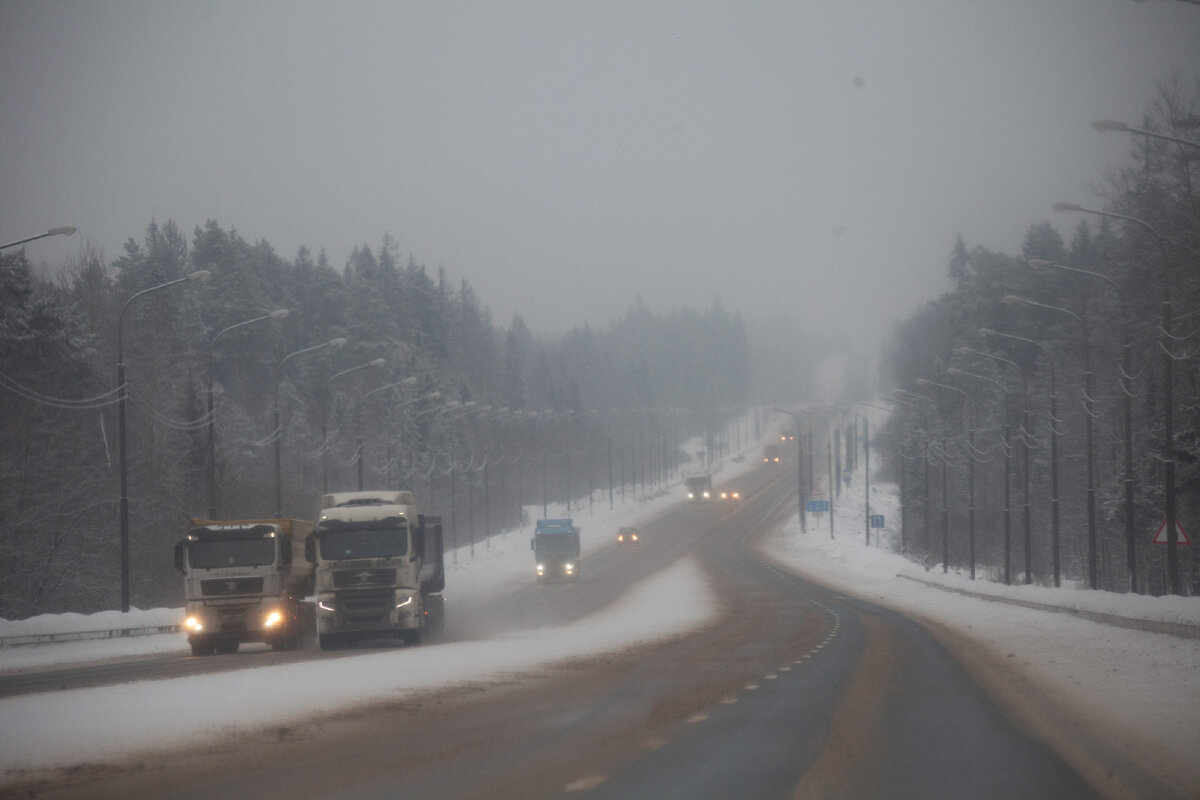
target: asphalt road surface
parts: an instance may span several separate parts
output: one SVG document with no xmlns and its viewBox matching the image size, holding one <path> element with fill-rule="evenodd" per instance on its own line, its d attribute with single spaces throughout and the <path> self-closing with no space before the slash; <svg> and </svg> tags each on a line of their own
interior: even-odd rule
<svg viewBox="0 0 1200 800">
<path fill-rule="evenodd" d="M 589 557 L 578 583 L 529 586 L 487 603 L 455 602 L 445 638 L 463 640 L 572 622 L 618 599 L 636 583 L 688 554 L 698 557 L 719 599 L 720 618 L 704 630 L 621 651 L 568 661 L 539 671 L 280 728 L 177 754 L 31 776 L 29 783 L 0 790 L 0 797 L 75 798 L 576 798 L 1086 798 L 1097 796 L 1049 747 L 1017 730 L 966 672 L 922 627 L 898 614 L 811 584 L 761 562 L 749 545 L 795 511 L 795 473 L 785 467 L 760 468 L 746 478 L 747 498 L 737 505 L 683 504 L 643 528 L 643 544 L 635 548 L 607 548 Z M 127 665 L 53 670 L 23 691 L 163 675 L 267 662 L 253 658 L 146 659 Z M 261 653 L 272 659 L 354 657 L 355 652 L 311 652 Z"/>
</svg>

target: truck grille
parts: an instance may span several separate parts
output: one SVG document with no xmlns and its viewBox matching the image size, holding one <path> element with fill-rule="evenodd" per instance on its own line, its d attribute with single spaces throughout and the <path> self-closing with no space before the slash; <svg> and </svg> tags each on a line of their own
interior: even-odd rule
<svg viewBox="0 0 1200 800">
<path fill-rule="evenodd" d="M 353 588 L 373 586 L 381 586 L 394 587 L 396 577 L 396 569 L 381 568 L 377 569 L 342 570 L 333 572 L 333 580 L 334 588 Z"/>
<path fill-rule="evenodd" d="M 356 592 L 339 596 L 339 603 L 345 619 L 350 625 L 387 625 L 389 621 L 389 613 L 394 603 L 394 594 L 391 589 Z"/>
<path fill-rule="evenodd" d="M 261 576 L 250 578 L 216 579 L 201 580 L 201 591 L 204 596 L 214 596 L 252 594 L 261 594 L 263 590 L 264 580 Z"/>
</svg>

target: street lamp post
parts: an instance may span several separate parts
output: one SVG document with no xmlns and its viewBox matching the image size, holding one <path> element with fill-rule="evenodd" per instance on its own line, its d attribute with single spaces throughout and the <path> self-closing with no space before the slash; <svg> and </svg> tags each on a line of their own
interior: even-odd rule
<svg viewBox="0 0 1200 800">
<path fill-rule="evenodd" d="M 273 406 L 274 428 L 273 433 L 274 441 L 275 516 L 280 519 L 283 514 L 282 509 L 281 442 L 283 435 L 280 418 L 279 399 L 279 387 L 283 366 L 291 359 L 298 356 L 330 347 L 339 348 L 347 344 L 347 339 L 339 337 L 323 343 L 289 353 L 277 363 L 274 375 L 274 395 Z"/>
<path fill-rule="evenodd" d="M 991 336 L 1005 338 L 1034 345 L 1046 355 L 1050 374 L 1049 413 L 1051 482 L 1051 520 L 1052 566 L 1053 579 L 1055 587 L 1059 587 L 1061 583 L 1060 554 L 1059 497 L 1058 492 L 1057 408 L 1056 367 L 1052 351 L 1043 343 L 1035 340 L 987 328 L 979 328 L 979 335 L 986 337 Z M 1028 464 L 1026 464 L 1026 473 L 1028 476 Z"/>
<path fill-rule="evenodd" d="M 287 317 L 290 312 L 286 309 L 279 309 L 264 315 L 232 325 L 220 331 L 209 340 L 207 365 L 207 388 L 208 432 L 207 441 L 208 457 L 207 462 L 208 504 L 208 519 L 217 519 L 216 478 L 216 457 L 215 438 L 216 416 L 214 400 L 213 373 L 214 353 L 215 345 L 218 339 L 236 329 L 270 319 L 281 320 Z"/>
<path fill-rule="evenodd" d="M 327 396 L 329 392 L 329 388 L 335 380 L 350 374 L 372 367 L 382 367 L 386 362 L 385 358 L 377 358 L 369 362 L 346 369 L 336 373 L 328 378 L 325 383 L 325 389 L 321 398 L 321 451 L 322 473 L 322 493 L 328 493 L 327 476 L 328 446 L 327 439 Z M 360 465 L 360 483 L 361 485 L 361 463 Z"/>
<path fill-rule="evenodd" d="M 1200 142 L 1190 140 L 1138 127 L 1130 126 L 1120 121 L 1104 120 L 1098 120 L 1091 125 L 1097 132 L 1107 132 L 1112 131 L 1129 133 L 1173 142 L 1200 149 Z"/>
<path fill-rule="evenodd" d="M 1172 337 L 1172 316 L 1170 292 L 1170 265 L 1165 238 L 1150 224 L 1140 219 L 1127 215 L 1083 207 L 1074 203 L 1059 202 L 1051 204 L 1055 211 L 1076 211 L 1117 219 L 1136 224 L 1151 234 L 1159 247 L 1162 261 L 1162 319 L 1160 327 L 1160 348 L 1163 352 L 1163 382 L 1164 386 L 1163 421 L 1164 426 L 1162 459 L 1164 471 L 1165 519 L 1164 523 L 1167 539 L 1167 567 L 1170 590 L 1172 594 L 1182 594 L 1179 570 L 1177 518 L 1177 505 L 1175 485 L 1175 460 L 1173 425 L 1173 362 L 1175 357 L 1169 348 Z"/>
<path fill-rule="evenodd" d="M 22 239 L 12 242 L 0 245 L 0 250 L 6 249 L 24 244 L 29 242 L 48 237 L 62 235 L 71 235 L 76 232 L 76 228 L 71 226 L 59 226 L 51 229 L 44 233 Z"/>
<path fill-rule="evenodd" d="M 947 461 L 944 443 L 942 448 L 943 470 L 943 514 L 942 527 L 943 549 L 943 573 L 948 572 L 948 514 L 946 480 Z M 965 391 L 957 387 L 935 382 L 922 378 L 917 378 L 917 384 L 924 387 L 929 387 L 947 390 L 957 393 L 962 396 L 962 424 L 964 429 L 969 428 L 966 419 L 969 397 Z M 968 451 L 968 459 L 970 463 L 969 479 L 970 487 L 970 518 L 972 526 L 971 533 L 971 563 L 972 579 L 974 575 L 974 533 L 973 528 L 974 508 L 973 455 Z M 973 446 L 973 435 L 972 440 L 968 442 L 968 447 Z"/>
<path fill-rule="evenodd" d="M 899 400 L 909 406 L 919 408 L 921 412 L 922 426 L 924 434 L 922 451 L 923 455 L 923 482 L 924 486 L 923 509 L 923 541 L 926 557 L 930 554 L 931 543 L 929 505 L 929 439 L 928 420 L 924 407 L 931 402 L 929 398 L 914 394 L 901 389 L 895 389 L 894 392 Z M 919 401 L 919 403 L 914 403 L 910 401 Z"/>
<path fill-rule="evenodd" d="M 1029 459 L 1030 449 L 1029 440 L 1032 435 L 1030 429 L 1028 391 L 1028 382 L 1023 369 L 1011 360 L 969 347 L 960 347 L 957 352 L 976 355 L 1001 363 L 1016 369 L 1022 383 L 1022 420 L 1021 425 L 1023 449 L 1023 541 L 1025 576 L 1025 583 L 1029 585 L 1032 581 L 1031 558 L 1031 528 Z M 1008 424 L 1006 415 L 1005 435 L 1006 463 L 1006 524 L 1006 554 L 1005 581 L 1008 585 L 1011 580 L 1008 552 L 1009 523 L 1008 518 L 1008 465 L 1010 438 L 1008 434 Z"/>
<path fill-rule="evenodd" d="M 364 439 L 363 434 L 361 408 L 372 395 L 388 390 L 411 385 L 417 382 L 415 378 L 411 377 L 401 381 L 380 386 L 365 393 L 360 401 L 357 417 L 358 427 L 357 441 L 358 445 L 357 468 L 358 488 L 361 492 L 364 488 L 363 462 L 364 458 Z M 392 410 L 403 408 L 422 401 L 441 399 L 441 392 L 433 392 L 423 396 L 411 399 L 392 406 Z"/>
<path fill-rule="evenodd" d="M 1094 440 L 1093 385 L 1089 328 L 1085 321 L 1078 315 L 1068 309 L 1041 303 L 1025 298 L 1007 294 L 1001 301 L 1007 304 L 1021 304 L 1055 311 L 1067 315 L 1078 323 L 1081 328 L 1084 339 L 1084 378 L 1083 403 L 1085 427 L 1086 471 L 1087 486 L 1086 490 L 1088 533 L 1088 563 L 1087 567 L 1089 588 L 1098 588 L 1097 565 L 1096 496 L 1094 474 Z"/>
<path fill-rule="evenodd" d="M 1010 416 L 1007 391 L 1000 382 L 988 377 L 972 373 L 956 368 L 950 368 L 946 370 L 951 375 L 961 376 L 988 382 L 998 387 L 1004 396 L 1005 414 L 1005 421 L 1003 429 L 1004 470 L 1005 474 L 1004 487 L 1004 572 L 1006 585 L 1011 585 L 1011 457 Z M 972 511 L 971 528 L 971 578 L 975 578 L 975 550 L 974 515 Z M 970 445 L 972 452 L 970 453 L 972 469 L 975 462 L 972 429 Z M 972 508 L 974 491 L 972 482 Z"/>
<path fill-rule="evenodd" d="M 1123 400 L 1124 496 L 1125 504 L 1126 550 L 1130 592 L 1137 592 L 1137 569 L 1135 523 L 1132 430 L 1132 380 L 1130 314 L 1126 295 L 1117 283 L 1109 277 L 1098 272 L 1037 259 L 1030 259 L 1027 263 L 1030 268 L 1036 271 L 1051 269 L 1092 277 L 1108 284 L 1117 294 L 1122 306 L 1122 327 L 1123 339 L 1120 386 L 1122 390 Z"/>
<path fill-rule="evenodd" d="M 123 317 L 133 301 L 147 294 L 192 280 L 206 281 L 211 275 L 209 270 L 199 270 L 177 279 L 136 292 L 124 304 L 118 317 L 117 344 L 118 421 L 120 498 L 119 502 L 121 574 L 121 609 L 123 613 L 129 611 L 130 603 L 130 573 L 127 459 L 126 436 L 126 399 L 128 394 L 123 355 Z"/>
</svg>

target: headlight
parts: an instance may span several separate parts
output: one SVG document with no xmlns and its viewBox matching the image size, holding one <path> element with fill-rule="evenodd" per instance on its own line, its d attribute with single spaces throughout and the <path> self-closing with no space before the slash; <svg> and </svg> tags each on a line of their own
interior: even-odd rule
<svg viewBox="0 0 1200 800">
<path fill-rule="evenodd" d="M 536 570 L 539 575 L 543 574 L 545 570 L 545 565 L 539 562 L 536 566 Z"/>
<path fill-rule="evenodd" d="M 565 572 L 569 573 L 574 572 L 575 566 L 572 562 L 567 562 L 564 566 Z"/>
<path fill-rule="evenodd" d="M 267 614 L 264 620 L 264 627 L 269 628 L 273 627 L 282 623 L 284 618 L 281 612 L 277 610 L 273 610 Z"/>
<path fill-rule="evenodd" d="M 704 492 L 703 493 L 703 497 L 706 499 L 710 498 L 710 492 L 706 491 Z"/>
<path fill-rule="evenodd" d="M 193 632 L 199 632 L 203 630 L 203 625 L 197 617 L 187 617 L 183 624 L 184 628 Z"/>
<path fill-rule="evenodd" d="M 639 539 L 638 538 L 637 534 L 631 534 L 631 537 L 630 537 L 632 541 L 636 541 Z"/>
<path fill-rule="evenodd" d="M 689 491 L 687 495 L 689 500 L 690 499 L 694 499 L 695 497 L 694 492 Z"/>
</svg>

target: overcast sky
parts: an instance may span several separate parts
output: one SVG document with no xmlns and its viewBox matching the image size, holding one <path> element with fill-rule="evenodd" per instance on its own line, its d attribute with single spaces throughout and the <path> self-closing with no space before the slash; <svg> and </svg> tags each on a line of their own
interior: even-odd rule
<svg viewBox="0 0 1200 800">
<path fill-rule="evenodd" d="M 1171 71 L 1200 75 L 1200 6 L 1164 0 L 824 0 L 785 2 L 51 2 L 0 0 L 0 242 L 12 241 L 63 224 L 78 226 L 78 236 L 29 244 L 29 257 L 57 264 L 90 242 L 114 260 L 128 237 L 141 241 L 149 222 L 174 220 L 188 236 L 209 218 L 253 242 L 263 238 L 288 260 L 305 244 L 341 268 L 355 244 L 377 247 L 386 231 L 405 256 L 469 281 L 502 327 L 518 312 L 535 332 L 554 332 L 582 322 L 604 327 L 640 298 L 655 312 L 720 304 L 750 319 L 790 314 L 832 332 L 853 331 L 856 317 L 888 323 L 945 290 L 945 266 L 957 232 L 972 244 L 1016 254 L 1028 227 L 1049 218 L 1068 239 L 1079 217 L 1051 212 L 1052 200 L 1096 201 L 1090 189 L 1128 156 L 1128 136 L 1091 130 L 1096 118 L 1137 121 Z"/>
</svg>

